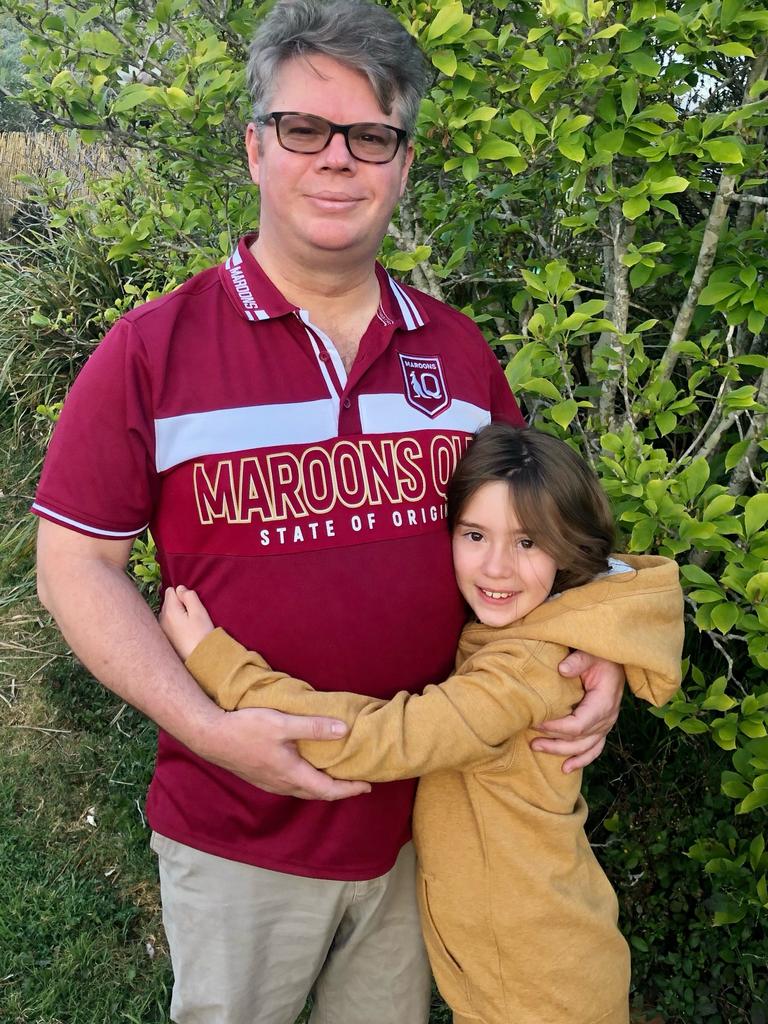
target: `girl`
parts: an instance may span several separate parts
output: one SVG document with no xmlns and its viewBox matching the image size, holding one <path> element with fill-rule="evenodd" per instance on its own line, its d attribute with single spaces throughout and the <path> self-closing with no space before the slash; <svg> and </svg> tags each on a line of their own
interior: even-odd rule
<svg viewBox="0 0 768 1024">
<path fill-rule="evenodd" d="M 581 772 L 563 774 L 559 759 L 530 750 L 536 722 L 568 714 L 583 694 L 579 681 L 561 678 L 556 667 L 571 646 L 623 664 L 633 691 L 658 706 L 679 687 L 683 624 L 677 564 L 653 555 L 612 558 L 613 524 L 607 499 L 585 462 L 563 442 L 546 434 L 495 424 L 481 431 L 459 463 L 447 493 L 456 580 L 473 616 L 461 635 L 454 676 L 416 696 L 402 691 L 389 702 L 347 693 L 324 693 L 276 671 L 214 626 L 192 590 L 167 591 L 160 624 L 201 685 L 225 710 L 253 706 L 343 718 L 351 728 L 345 740 L 300 742 L 299 753 L 337 778 L 379 781 L 421 776 L 414 813 L 414 839 L 419 859 L 420 914 L 436 983 L 460 1024 L 628 1024 L 629 950 L 617 927 L 617 900 L 591 849 L 583 828 L 588 809 L 580 793 Z"/>
</svg>

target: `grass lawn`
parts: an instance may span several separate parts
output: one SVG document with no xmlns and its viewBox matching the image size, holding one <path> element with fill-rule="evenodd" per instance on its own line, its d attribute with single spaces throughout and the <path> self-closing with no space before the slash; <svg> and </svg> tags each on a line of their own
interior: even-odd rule
<svg viewBox="0 0 768 1024">
<path fill-rule="evenodd" d="M 172 978 L 161 922 L 156 866 L 148 846 L 149 832 L 143 816 L 144 795 L 150 778 L 155 736 L 154 727 L 103 689 L 69 657 L 65 645 L 32 600 L 0 618 L 0 860 L 0 1019 L 6 1024 L 166 1024 Z M 430 1024 L 448 1024 L 451 1015 L 436 995 Z"/>
</svg>

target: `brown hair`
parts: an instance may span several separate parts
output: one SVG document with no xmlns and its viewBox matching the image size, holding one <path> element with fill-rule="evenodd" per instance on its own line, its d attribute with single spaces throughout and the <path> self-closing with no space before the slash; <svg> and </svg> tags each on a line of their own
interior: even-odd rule
<svg viewBox="0 0 768 1024">
<path fill-rule="evenodd" d="M 516 515 L 530 539 L 554 559 L 559 568 L 554 580 L 553 593 L 584 584 L 608 569 L 608 559 L 614 543 L 614 526 L 611 508 L 596 476 L 581 456 L 560 439 L 530 428 L 520 429 L 497 423 L 481 429 L 458 464 L 447 490 L 447 520 L 452 532 L 471 497 L 485 484 L 497 481 L 507 481 Z"/>
</svg>

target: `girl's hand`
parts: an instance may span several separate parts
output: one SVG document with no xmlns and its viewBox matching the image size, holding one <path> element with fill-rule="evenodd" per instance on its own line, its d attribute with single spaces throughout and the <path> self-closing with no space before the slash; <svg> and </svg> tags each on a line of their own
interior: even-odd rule
<svg viewBox="0 0 768 1024">
<path fill-rule="evenodd" d="M 183 586 L 166 589 L 162 608 L 159 617 L 160 626 L 181 659 L 186 660 L 195 648 L 215 627 L 204 606 L 195 592 Z"/>
</svg>

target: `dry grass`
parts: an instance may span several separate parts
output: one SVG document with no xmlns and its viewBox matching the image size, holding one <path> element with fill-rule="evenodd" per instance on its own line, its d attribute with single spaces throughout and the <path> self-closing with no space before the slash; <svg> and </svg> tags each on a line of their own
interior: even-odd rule
<svg viewBox="0 0 768 1024">
<path fill-rule="evenodd" d="M 94 174 L 108 173 L 114 166 L 109 148 L 101 145 L 85 145 L 75 137 L 64 133 L 42 132 L 0 132 L 0 229 L 7 227 L 13 216 L 30 195 L 30 184 L 17 179 L 24 175 L 43 180 L 53 172 L 64 171 L 74 190 L 81 191 L 86 190 L 89 177 Z"/>
</svg>

